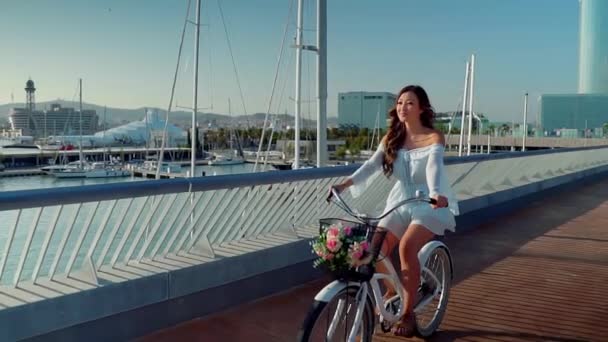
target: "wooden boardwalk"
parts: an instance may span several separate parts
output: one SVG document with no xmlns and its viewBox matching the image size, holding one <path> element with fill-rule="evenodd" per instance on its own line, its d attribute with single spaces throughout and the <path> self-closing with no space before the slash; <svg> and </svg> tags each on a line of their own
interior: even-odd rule
<svg viewBox="0 0 608 342">
<path fill-rule="evenodd" d="M 455 264 L 455 279 L 447 312 L 440 330 L 429 341 L 608 341 L 608 179 L 582 188 L 573 193 L 568 191 L 532 204 L 526 209 L 506 217 L 502 217 L 471 232 L 448 237 L 446 242 L 452 250 Z M 192 321 L 142 338 L 141 342 L 184 341 L 293 341 L 315 294 L 326 282 L 316 281 L 274 296 L 262 299 L 234 309 Z M 375 341 L 404 341 L 389 334 L 377 334 Z"/>
</svg>

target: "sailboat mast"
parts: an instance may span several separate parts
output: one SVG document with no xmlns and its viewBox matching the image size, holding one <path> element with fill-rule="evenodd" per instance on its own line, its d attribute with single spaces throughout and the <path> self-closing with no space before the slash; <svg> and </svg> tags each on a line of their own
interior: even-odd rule
<svg viewBox="0 0 608 342">
<path fill-rule="evenodd" d="M 469 79 L 470 65 L 469 61 L 466 61 L 465 74 L 464 91 L 462 105 L 461 121 L 459 141 L 458 154 L 459 158 L 463 154 L 464 134 L 466 128 L 465 126 L 466 110 L 468 90 L 469 85 L 468 84 Z"/>
<path fill-rule="evenodd" d="M 323 167 L 327 162 L 327 74 L 327 0 L 317 0 L 317 93 L 317 167 Z"/>
<path fill-rule="evenodd" d="M 472 132 L 473 112 L 473 102 L 474 82 L 475 60 L 475 54 L 471 54 L 470 75 L 470 82 L 469 99 L 467 103 L 469 107 L 469 114 L 467 142 L 467 157 L 471 152 L 471 136 Z"/>
<path fill-rule="evenodd" d="M 233 125 L 233 121 L 231 118 L 231 122 L 229 128 L 229 147 L 230 151 L 229 154 L 232 155 L 233 153 L 233 145 L 232 147 L 233 139 L 233 130 L 232 123 Z M 230 117 L 232 118 L 231 109 L 231 102 L 229 97 L 228 100 L 228 112 Z"/>
<path fill-rule="evenodd" d="M 293 169 L 299 169 L 300 151 L 300 131 L 301 87 L 301 74 L 302 68 L 301 64 L 302 54 L 303 12 L 303 0 L 298 0 L 297 11 L 297 21 L 296 44 L 296 73 L 295 96 L 295 137 L 294 160 Z"/>
<path fill-rule="evenodd" d="M 82 80 L 80 77 L 79 82 L 79 118 L 80 144 L 79 153 L 80 163 L 81 169 L 83 166 L 83 153 L 82 146 L 83 142 L 82 137 L 83 139 L 82 132 Z"/>
<path fill-rule="evenodd" d="M 146 158 L 144 159 L 147 159 L 148 155 L 148 145 L 150 138 L 148 120 L 148 110 L 146 107 L 144 111 L 145 117 L 144 117 L 146 133 L 145 142 L 145 154 Z"/>
<path fill-rule="evenodd" d="M 102 142 L 103 142 L 103 162 L 105 166 L 106 158 L 106 148 L 105 133 L 107 124 L 106 121 L 106 116 L 107 106 L 104 106 L 104 122 Z"/>
<path fill-rule="evenodd" d="M 196 123 L 197 109 L 198 87 L 198 75 L 199 53 L 199 45 L 200 23 L 200 18 L 201 0 L 197 0 L 196 6 L 195 39 L 195 54 L 194 69 L 193 102 L 192 122 L 191 137 L 191 169 L 190 176 L 194 178 L 195 172 L 196 150 Z"/>
</svg>

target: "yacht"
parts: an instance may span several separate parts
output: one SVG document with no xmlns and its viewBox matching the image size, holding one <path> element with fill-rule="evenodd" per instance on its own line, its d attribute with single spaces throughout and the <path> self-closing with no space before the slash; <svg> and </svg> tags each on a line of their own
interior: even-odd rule
<svg viewBox="0 0 608 342">
<path fill-rule="evenodd" d="M 16 137 L 10 136 L 0 135 L 0 148 L 26 148 L 39 149 L 41 148 L 33 143 L 33 138 L 29 136 L 14 136 Z"/>
<path fill-rule="evenodd" d="M 51 170 L 50 173 L 53 176 L 57 178 L 86 178 L 87 169 L 84 163 L 77 162 L 79 163 L 75 165 L 69 165 L 63 168 Z"/>
<path fill-rule="evenodd" d="M 7 144 L 2 146 L 2 148 L 9 149 L 24 149 L 37 150 L 41 150 L 41 148 L 39 145 L 22 143 L 17 143 L 15 144 Z"/>
<path fill-rule="evenodd" d="M 229 165 L 243 164 L 245 161 L 242 157 L 236 156 L 232 156 L 216 154 L 213 159 L 212 159 L 208 161 L 208 165 L 212 166 Z"/>
<path fill-rule="evenodd" d="M 131 172 L 120 167 L 116 165 L 107 164 L 102 162 L 95 162 L 85 169 L 85 178 L 104 178 L 125 177 L 130 176 Z"/>
<path fill-rule="evenodd" d="M 175 163 L 163 162 L 160 167 L 161 172 L 174 173 L 181 173 L 182 169 L 181 165 Z M 143 164 L 142 169 L 149 171 L 156 171 L 158 163 L 158 161 L 156 160 L 146 160 Z"/>
<path fill-rule="evenodd" d="M 245 162 L 238 138 L 231 125 L 229 128 L 230 135 L 229 140 L 229 151 L 233 151 L 231 156 L 230 152 L 223 154 L 214 154 L 214 157 L 208 161 L 208 165 L 212 166 L 235 165 L 240 164 L 244 164 Z M 228 112 L 231 117 L 231 109 L 230 99 L 228 99 Z M 238 150 L 233 150 L 233 142 L 236 142 Z"/>
<path fill-rule="evenodd" d="M 54 172 L 61 171 L 67 168 L 73 168 L 78 167 L 82 162 L 82 165 L 86 167 L 89 163 L 85 161 L 75 161 L 67 164 L 57 164 L 45 166 L 40 168 L 41 171 L 48 175 L 52 174 Z"/>
</svg>

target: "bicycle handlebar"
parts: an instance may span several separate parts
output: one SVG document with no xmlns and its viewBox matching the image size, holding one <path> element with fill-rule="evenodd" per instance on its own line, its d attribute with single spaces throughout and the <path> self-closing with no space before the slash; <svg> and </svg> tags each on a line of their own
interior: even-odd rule
<svg viewBox="0 0 608 342">
<path fill-rule="evenodd" d="M 437 204 L 437 202 L 434 198 L 430 198 L 426 197 L 422 191 L 418 190 L 417 189 L 415 197 L 404 200 L 398 203 L 392 208 L 387 211 L 380 216 L 376 217 L 371 217 L 366 214 L 357 212 L 349 207 L 340 195 L 335 186 L 331 186 L 331 191 L 327 199 L 327 202 L 332 202 L 332 198 L 336 198 L 333 201 L 334 203 L 348 214 L 360 220 L 365 221 L 378 221 L 385 217 L 393 211 L 401 206 L 409 203 L 418 202 L 425 202 L 431 204 Z"/>
</svg>

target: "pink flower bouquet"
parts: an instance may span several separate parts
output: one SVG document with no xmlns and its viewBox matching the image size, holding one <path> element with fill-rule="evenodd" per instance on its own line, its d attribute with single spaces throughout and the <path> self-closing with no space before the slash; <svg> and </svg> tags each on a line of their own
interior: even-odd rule
<svg viewBox="0 0 608 342">
<path fill-rule="evenodd" d="M 314 263 L 314 267 L 326 267 L 330 272 L 343 271 L 355 268 L 359 266 L 369 264 L 372 259 L 372 255 L 369 244 L 364 235 L 354 233 L 361 232 L 351 225 L 339 221 L 323 227 L 319 236 L 311 242 L 312 250 L 318 257 Z"/>
</svg>

